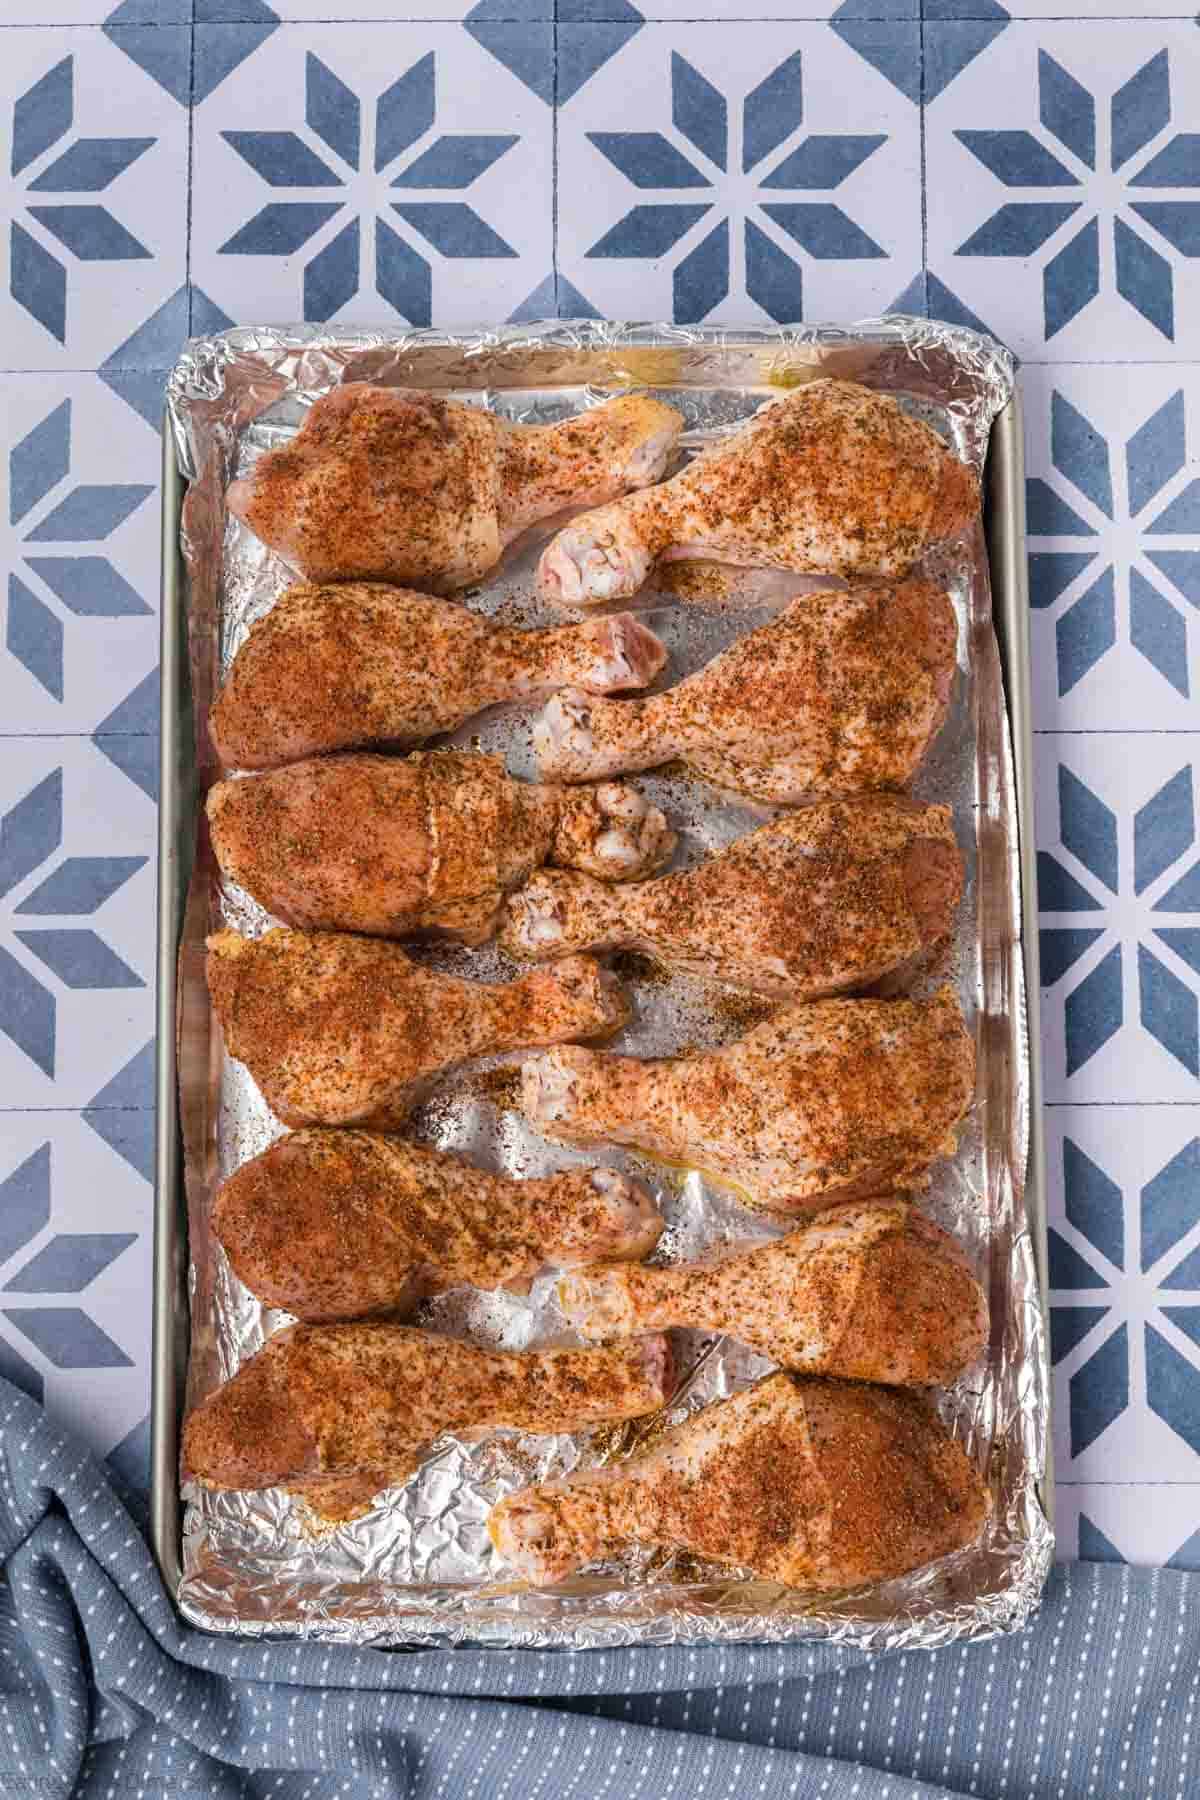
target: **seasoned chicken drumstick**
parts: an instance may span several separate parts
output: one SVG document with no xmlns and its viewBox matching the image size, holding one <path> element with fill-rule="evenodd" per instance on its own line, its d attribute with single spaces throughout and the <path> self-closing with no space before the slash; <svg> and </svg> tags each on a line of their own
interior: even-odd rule
<svg viewBox="0 0 1200 1800">
<path fill-rule="evenodd" d="M 796 598 L 773 620 L 740 638 L 703 668 L 664 693 L 643 699 L 597 700 L 571 689 L 554 695 L 534 730 L 534 742 L 543 778 L 577 781 L 650 768 L 677 757 L 721 786 L 739 789 L 762 801 L 789 804 L 811 797 L 901 787 L 910 780 L 943 721 L 955 671 L 957 629 L 947 594 L 928 581 L 913 579 L 902 584 L 824 592 Z"/>
<path fill-rule="evenodd" d="M 845 381 L 823 378 L 763 407 L 743 429 L 705 450 L 668 483 L 579 517 L 557 534 L 542 556 L 538 575 L 546 597 L 572 606 L 631 596 L 642 586 L 656 561 L 668 558 L 710 558 L 734 564 L 841 577 L 893 577 L 905 574 L 929 544 L 960 532 L 979 509 L 978 485 L 973 474 L 929 427 L 906 414 L 895 398 Z"/>
<path fill-rule="evenodd" d="M 590 1338 L 610 1339 L 654 1328 L 685 1327 L 727 1334 L 793 1371 L 905 1386 L 945 1385 L 955 1380 L 979 1358 L 988 1337 L 987 1300 L 954 1239 L 901 1199 L 882 1199 L 833 1207 L 816 1215 L 786 1237 L 712 1262 L 660 1267 L 609 1265 L 564 1276 L 558 1290 L 566 1320 Z"/>
<path fill-rule="evenodd" d="M 614 889 L 578 873 L 541 871 L 508 898 L 500 942 L 517 957 L 541 962 L 579 951 L 638 949 L 666 964 L 769 996 L 811 999 L 871 984 L 892 971 L 900 970 L 949 934 L 962 889 L 963 867 L 946 807 L 919 805 L 900 796 L 878 795 L 851 801 L 819 802 L 764 825 L 693 869 Z"/>
<path fill-rule="evenodd" d="M 781 1373 L 707 1407 L 667 1433 L 639 1457 L 520 1490 L 492 1509 L 488 1529 L 501 1556 L 529 1583 L 546 1586 L 631 1543 L 691 1552 L 796 1588 L 829 1591 L 889 1580 L 968 1545 L 979 1535 L 991 1511 L 990 1497 L 973 1465 L 924 1400 L 906 1392 L 848 1382 L 800 1379 Z"/>
<path fill-rule="evenodd" d="M 571 1432 L 593 1424 L 624 1420 L 658 1410 L 670 1393 L 671 1361 L 666 1339 L 654 1335 L 610 1348 L 499 1352 L 402 1326 L 366 1323 L 289 1327 L 278 1334 L 188 1416 L 183 1433 L 182 1460 L 185 1472 L 214 1487 L 252 1490 L 281 1485 L 301 1494 L 329 1518 L 362 1512 L 379 1490 L 411 1476 L 439 1434 L 506 1428 L 539 1433 Z"/>
<path fill-rule="evenodd" d="M 272 768 L 313 754 L 383 742 L 409 746 L 450 730 L 494 703 L 540 697 L 566 685 L 601 694 L 645 687 L 662 668 L 667 653 L 656 636 L 627 613 L 558 628 L 514 631 L 474 615 L 461 605 L 378 583 L 358 582 L 339 585 L 293 587 L 250 629 L 211 712 L 208 728 L 224 764 L 247 769 Z"/>
<path fill-rule="evenodd" d="M 402 1122 L 435 1076 L 467 1060 L 515 1048 L 611 1034 L 625 1022 L 629 1008 L 619 985 L 588 958 L 575 958 L 507 984 L 484 984 L 435 973 L 411 961 L 398 946 L 365 938 L 326 933 L 306 934 L 277 927 L 255 941 L 225 929 L 208 938 L 208 985 L 230 1055 L 245 1063 L 277 1117 L 286 1124 L 362 1124 L 385 1128 Z"/>
<path fill-rule="evenodd" d="M 929 1001 L 828 1000 L 787 1007 L 721 1050 L 668 1060 L 641 1060 L 572 1047 L 529 1058 L 522 1067 L 521 1110 L 545 1136 L 575 1143 L 617 1142 L 637 1147 L 677 1164 L 697 1167 L 740 1190 L 750 1203 L 785 1215 L 817 1210 L 834 1198 L 858 1199 L 890 1188 L 923 1186 L 930 1163 L 954 1148 L 956 1126 L 970 1105 L 974 1084 L 974 1048 L 954 992 L 944 987 Z"/>
<path fill-rule="evenodd" d="M 221 868 L 276 917 L 302 927 L 345 930 L 383 936 L 433 931 L 474 945 L 492 935 L 504 894 L 548 860 L 612 881 L 647 874 L 668 858 L 676 840 L 662 813 L 626 784 L 608 783 L 589 789 L 523 783 L 508 776 L 501 756 L 432 751 L 401 759 L 354 753 L 302 762 L 274 772 L 215 784 L 206 804 L 213 846 Z"/>
<path fill-rule="evenodd" d="M 547 1264 L 567 1267 L 600 1259 L 647 1256 L 659 1239 L 663 1222 L 644 1186 L 610 1168 L 574 1169 L 528 1182 L 488 1173 L 463 1159 L 391 1137 L 350 1130 L 307 1129 L 288 1134 L 238 1169 L 217 1193 L 211 1223 L 237 1274 L 262 1301 L 315 1323 L 386 1311 L 401 1316 L 426 1294 L 461 1283 L 487 1290 L 523 1286 Z"/>
<path fill-rule="evenodd" d="M 349 382 L 316 400 L 293 441 L 260 457 L 249 476 L 230 485 L 226 504 L 258 537 L 309 580 L 385 580 L 443 593 L 475 583 L 497 563 L 504 545 L 535 521 L 572 504 L 595 505 L 661 478 L 684 423 L 677 411 L 644 395 L 621 396 L 560 423 L 533 427 L 509 424 L 485 410 L 421 394 Z"/>
</svg>

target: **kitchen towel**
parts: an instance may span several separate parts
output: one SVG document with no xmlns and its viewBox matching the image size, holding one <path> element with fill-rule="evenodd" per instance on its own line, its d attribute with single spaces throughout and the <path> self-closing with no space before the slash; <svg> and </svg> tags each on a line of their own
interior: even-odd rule
<svg viewBox="0 0 1200 1800">
<path fill-rule="evenodd" d="M 931 1800 L 935 1797 L 1185 1800 L 1200 1789 L 1194 1717 L 1200 1686 L 1200 1576 L 1085 1563 L 1056 1568 L 1039 1615 L 1024 1632 L 970 1646 L 874 1657 L 817 1645 L 585 1652 L 426 1651 L 403 1653 L 215 1638 L 180 1626 L 139 1529 L 97 1460 L 14 1386 L 0 1380 L 0 1788 L 5 1800 L 201 1800 L 733 1800 Z"/>
</svg>

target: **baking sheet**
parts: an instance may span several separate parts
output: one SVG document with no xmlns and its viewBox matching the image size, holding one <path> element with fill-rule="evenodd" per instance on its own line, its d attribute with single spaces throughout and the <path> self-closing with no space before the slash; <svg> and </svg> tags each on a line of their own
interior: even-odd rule
<svg viewBox="0 0 1200 1800">
<path fill-rule="evenodd" d="M 825 1636 L 861 1644 L 937 1644 L 1019 1624 L 1035 1604 L 1051 1558 L 1051 1536 L 1036 1492 L 1046 1448 L 1046 1362 L 1038 1279 L 1022 1198 L 1029 1128 L 1029 1060 L 1021 961 L 1018 820 L 982 529 L 965 543 L 936 550 L 921 566 L 947 582 L 960 615 L 959 676 L 950 716 L 916 785 L 919 796 L 949 803 L 968 862 L 968 890 L 955 943 L 922 985 L 952 978 L 980 1042 L 979 1096 L 955 1158 L 938 1166 L 927 1200 L 931 1214 L 959 1236 L 992 1297 L 993 1336 L 986 1368 L 942 1397 L 943 1415 L 990 1478 L 997 1511 L 982 1544 L 896 1583 L 841 1597 L 806 1597 L 682 1557 L 636 1551 L 548 1594 L 516 1591 L 486 1538 L 487 1507 L 523 1482 L 630 1451 L 655 1422 L 555 1439 L 501 1436 L 470 1446 L 445 1438 L 414 1480 L 379 1497 L 368 1517 L 324 1533 L 290 1496 L 187 1491 L 179 1601 L 186 1617 L 213 1630 L 288 1631 L 352 1641 L 604 1644 Z M 754 334 L 558 324 L 457 341 L 419 333 L 389 342 L 373 334 L 237 331 L 191 343 L 170 383 L 171 420 L 190 489 L 183 519 L 197 776 L 204 787 L 217 773 L 202 725 L 213 691 L 247 629 L 289 583 L 287 569 L 222 509 L 225 483 L 295 429 L 307 401 L 346 378 L 432 388 L 527 421 L 560 417 L 631 383 L 644 384 L 685 412 L 689 449 L 734 426 L 781 387 L 830 371 L 897 392 L 981 468 L 991 420 L 1012 394 L 1008 355 L 972 333 L 915 320 L 891 320 L 845 333 L 814 329 Z M 208 1208 L 219 1179 L 280 1132 L 245 1070 L 224 1056 L 203 987 L 203 933 L 219 921 L 256 933 L 269 921 L 243 893 L 222 887 L 201 838 L 181 942 L 179 1068 L 192 1258 L 190 1400 L 228 1376 L 287 1316 L 263 1311 L 232 1274 L 208 1227 Z M 424 1141 L 467 1151 L 489 1165 L 523 1175 L 600 1159 L 647 1179 L 669 1222 L 659 1257 L 688 1258 L 726 1242 L 761 1239 L 775 1229 L 693 1174 L 670 1173 L 626 1152 L 579 1153 L 542 1143 L 511 1108 L 511 1057 L 447 1080 L 415 1122 Z M 625 960 L 638 1014 L 613 1047 L 651 1055 L 728 1040 L 758 1016 L 751 1001 Z M 509 1348 L 570 1341 L 547 1278 L 524 1300 L 459 1291 L 425 1307 L 419 1322 Z M 638 780 L 681 830 L 680 867 L 760 822 L 766 811 L 733 805 L 700 782 L 668 772 Z M 648 594 L 646 619 L 671 646 L 670 679 L 699 666 L 770 610 L 667 607 Z M 687 1377 L 668 1414 L 672 1421 L 772 1366 L 727 1340 L 674 1333 Z M 530 573 L 551 527 L 536 532 L 470 602 L 522 625 L 560 620 L 534 599 Z M 449 741 L 505 751 L 513 773 L 532 776 L 528 709 L 502 708 Z M 422 950 L 438 966 L 493 980 L 514 972 L 498 951 Z"/>
</svg>

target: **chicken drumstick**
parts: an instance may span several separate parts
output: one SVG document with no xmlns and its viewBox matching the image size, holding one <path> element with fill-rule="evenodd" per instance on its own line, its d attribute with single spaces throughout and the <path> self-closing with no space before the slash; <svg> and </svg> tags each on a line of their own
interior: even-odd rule
<svg viewBox="0 0 1200 1800">
<path fill-rule="evenodd" d="M 484 984 L 435 973 L 410 960 L 398 946 L 364 938 L 275 928 L 255 941 L 225 929 L 208 938 L 208 985 L 230 1055 L 246 1064 L 276 1116 L 285 1124 L 362 1124 L 386 1128 L 402 1122 L 435 1076 L 467 1060 L 515 1048 L 611 1034 L 625 1022 L 629 1008 L 618 983 L 589 958 L 568 959 L 551 970 L 536 970 L 511 983 Z"/>
<path fill-rule="evenodd" d="M 902 584 L 824 592 L 796 598 L 774 619 L 743 636 L 706 666 L 661 695 L 629 700 L 593 699 L 572 689 L 553 696 L 534 730 L 542 777 L 578 781 L 655 767 L 677 756 L 721 786 L 739 789 L 762 801 L 790 804 L 812 796 L 901 787 L 910 780 L 944 719 L 955 670 L 957 627 L 947 593 L 928 581 L 912 579 Z"/>
<path fill-rule="evenodd" d="M 837 1590 L 895 1578 L 973 1542 L 991 1513 L 991 1499 L 976 1470 L 924 1400 L 910 1393 L 856 1383 L 797 1378 L 780 1373 L 701 1410 L 634 1459 L 519 1490 L 492 1509 L 488 1529 L 501 1556 L 532 1585 L 554 1584 L 584 1564 L 633 1543 L 688 1551 L 799 1589 Z"/>
<path fill-rule="evenodd" d="M 500 942 L 516 956 L 542 962 L 580 951 L 638 949 L 666 964 L 769 996 L 811 999 L 866 986 L 912 962 L 923 950 L 948 936 L 962 889 L 963 867 L 946 808 L 879 794 L 854 801 L 820 802 L 766 824 L 693 869 L 614 889 L 580 873 L 541 871 L 508 898 Z"/>
<path fill-rule="evenodd" d="M 954 1148 L 955 1128 L 970 1104 L 974 1085 L 974 1051 L 957 998 L 947 986 L 928 1001 L 829 1000 L 789 1006 L 721 1050 L 666 1060 L 641 1060 L 571 1047 L 527 1059 L 522 1070 L 521 1109 L 545 1136 L 575 1143 L 622 1142 L 678 1164 L 699 1167 L 741 1191 L 750 1203 L 786 1215 L 816 1210 L 835 1197 L 849 1201 L 896 1187 L 922 1187 L 931 1162 Z"/>
<path fill-rule="evenodd" d="M 350 382 L 315 400 L 299 433 L 289 444 L 262 455 L 249 476 L 230 485 L 226 504 L 255 534 L 309 581 L 382 580 L 438 592 L 469 586 L 495 567 L 504 545 L 538 519 L 574 504 L 595 505 L 661 478 L 684 422 L 675 410 L 644 395 L 621 396 L 557 424 L 529 427 L 509 424 L 488 411 L 421 394 Z"/>
<path fill-rule="evenodd" d="M 355 752 L 308 761 L 253 777 L 218 782 L 209 792 L 207 808 L 213 847 L 221 868 L 276 917 L 304 928 L 345 930 L 382 936 L 431 931 L 475 945 L 493 934 L 504 893 L 548 860 L 610 881 L 646 874 L 668 858 L 676 840 L 662 813 L 627 784 L 609 783 L 586 789 L 522 783 L 508 776 L 501 756 L 432 751 L 400 759 Z"/>
<path fill-rule="evenodd" d="M 566 685 L 601 694 L 645 687 L 661 669 L 667 654 L 656 636 L 627 613 L 596 619 L 578 626 L 531 630 L 506 629 L 468 611 L 464 606 L 378 583 L 358 582 L 340 585 L 291 587 L 249 631 L 211 712 L 209 726 L 214 745 L 226 766 L 253 769 L 275 767 L 310 755 L 377 742 L 411 745 L 452 729 L 492 704 L 542 696 Z"/>
<path fill-rule="evenodd" d="M 400 1317 L 428 1293 L 464 1282 L 486 1290 L 522 1286 L 546 1264 L 566 1267 L 601 1259 L 649 1255 L 662 1231 L 662 1220 L 643 1185 L 609 1168 L 573 1169 L 540 1179 L 517 1181 L 479 1169 L 464 1159 L 391 1137 L 350 1130 L 305 1129 L 288 1134 L 237 1170 L 216 1195 L 211 1222 L 237 1274 L 263 1302 L 315 1323 L 387 1311 Z"/>
<path fill-rule="evenodd" d="M 351 1517 L 365 1509 L 376 1492 L 413 1474 L 437 1435 L 506 1427 L 536 1433 L 572 1432 L 591 1424 L 623 1420 L 656 1411 L 670 1394 L 671 1360 L 666 1338 L 654 1335 L 609 1348 L 499 1352 L 402 1326 L 364 1322 L 344 1325 L 292 1326 L 280 1332 L 190 1414 L 183 1432 L 182 1460 L 185 1471 L 214 1487 L 254 1490 L 281 1485 L 301 1494 L 327 1517 Z"/>
<path fill-rule="evenodd" d="M 905 574 L 929 544 L 960 532 L 979 508 L 976 477 L 929 427 L 905 413 L 895 398 L 849 382 L 822 378 L 762 408 L 742 430 L 708 448 L 668 483 L 579 517 L 556 535 L 542 556 L 538 577 L 547 599 L 580 606 L 634 595 L 656 562 L 666 558 L 711 558 L 728 563 L 839 577 L 893 577 Z"/>
<path fill-rule="evenodd" d="M 780 1364 L 806 1374 L 829 1375 L 902 1386 L 946 1385 L 978 1359 L 987 1337 L 987 1302 L 955 1240 L 904 1201 L 891 1199 L 836 1206 L 813 1217 L 786 1237 L 713 1262 L 660 1267 L 604 1266 L 565 1276 L 558 1287 L 567 1321 L 591 1338 L 610 1339 L 654 1328 L 687 1327 L 730 1335 Z"/>
</svg>

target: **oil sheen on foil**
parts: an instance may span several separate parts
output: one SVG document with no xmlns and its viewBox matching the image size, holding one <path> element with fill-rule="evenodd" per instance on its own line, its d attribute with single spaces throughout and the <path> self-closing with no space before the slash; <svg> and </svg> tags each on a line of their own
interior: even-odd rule
<svg viewBox="0 0 1200 1800">
<path fill-rule="evenodd" d="M 1038 1602 L 1053 1543 L 1036 1491 L 1046 1452 L 1046 1356 L 1035 1266 L 1024 1210 L 1028 1074 L 1019 933 L 1019 874 L 1011 761 L 982 530 L 967 541 L 934 551 L 921 566 L 950 587 L 959 619 L 959 673 L 950 715 L 915 786 L 919 797 L 950 805 L 969 876 L 956 936 L 917 991 L 953 980 L 980 1045 L 978 1093 L 954 1158 L 938 1164 L 924 1204 L 963 1244 L 993 1303 L 988 1362 L 940 1398 L 941 1413 L 990 1480 L 996 1509 L 982 1543 L 899 1581 L 846 1595 L 807 1596 L 685 1555 L 635 1550 L 545 1593 L 516 1586 L 487 1539 L 488 1508 L 524 1483 L 627 1455 L 662 1428 L 664 1417 L 567 1436 L 497 1434 L 475 1444 L 443 1437 L 410 1482 L 379 1494 L 366 1517 L 323 1530 L 290 1495 L 186 1489 L 181 1610 L 208 1630 L 286 1633 L 359 1643 L 483 1643 L 573 1647 L 820 1637 L 863 1646 L 930 1646 L 1017 1627 Z M 189 491 L 183 515 L 198 775 L 202 790 L 218 774 L 203 725 L 209 703 L 247 631 L 294 579 L 285 565 L 222 508 L 224 485 L 293 433 L 312 399 L 348 378 L 437 391 L 529 423 L 564 417 L 632 384 L 647 388 L 685 413 L 685 453 L 735 428 L 767 400 L 817 374 L 837 373 L 896 393 L 981 469 L 991 421 L 1012 393 L 1012 362 L 997 345 L 960 329 L 895 317 L 848 330 L 749 331 L 557 324 L 462 337 L 244 328 L 189 344 L 170 382 L 170 416 Z M 203 985 L 203 934 L 223 922 L 255 935 L 272 922 L 241 890 L 222 884 L 205 842 L 198 849 L 180 964 L 180 1080 L 190 1224 L 191 1404 L 233 1373 L 289 1315 L 264 1309 L 234 1276 L 208 1224 L 218 1182 L 282 1132 L 245 1069 L 224 1053 Z M 779 1230 L 695 1173 L 667 1168 L 618 1148 L 578 1152 L 540 1140 L 513 1106 L 515 1057 L 509 1055 L 443 1081 L 412 1123 L 419 1139 L 520 1177 L 601 1161 L 643 1178 L 668 1222 L 654 1261 L 683 1261 Z M 627 957 L 616 963 L 635 1000 L 635 1017 L 610 1047 L 646 1057 L 721 1044 L 747 1029 L 767 1008 L 723 988 Z M 513 1350 L 581 1341 L 565 1326 L 549 1275 L 522 1298 L 458 1289 L 424 1305 L 415 1324 Z M 680 832 L 675 867 L 690 865 L 772 814 L 734 801 L 681 771 L 636 778 Z M 741 603 L 680 604 L 650 588 L 636 602 L 671 650 L 665 683 L 693 671 L 773 609 Z M 737 1390 L 773 1366 L 728 1338 L 672 1333 L 684 1378 L 664 1422 Z M 551 525 L 525 539 L 468 604 L 517 625 L 563 622 L 536 599 L 532 572 Z M 503 753 L 512 774 L 534 777 L 529 728 L 537 708 L 499 707 L 444 742 Z M 516 966 L 487 947 L 418 949 L 435 966 L 488 981 L 512 976 Z"/>
</svg>

